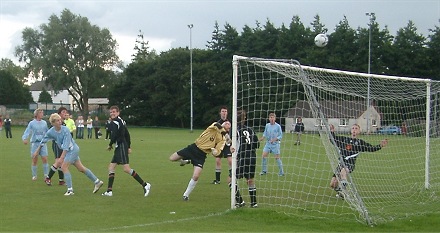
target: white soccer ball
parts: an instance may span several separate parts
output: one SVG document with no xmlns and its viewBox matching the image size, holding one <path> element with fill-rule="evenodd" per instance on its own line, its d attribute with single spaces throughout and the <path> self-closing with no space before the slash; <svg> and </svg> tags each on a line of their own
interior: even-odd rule
<svg viewBox="0 0 440 233">
<path fill-rule="evenodd" d="M 316 35 L 316 36 L 314 40 L 316 46 L 321 47 L 325 47 L 328 43 L 328 39 L 327 35 L 323 34 L 320 34 Z"/>
</svg>

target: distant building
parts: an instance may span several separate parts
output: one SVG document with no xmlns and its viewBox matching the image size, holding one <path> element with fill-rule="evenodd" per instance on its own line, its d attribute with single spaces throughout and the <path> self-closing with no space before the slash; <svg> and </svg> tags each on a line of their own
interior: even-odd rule
<svg viewBox="0 0 440 233">
<path fill-rule="evenodd" d="M 33 82 L 29 88 L 31 92 L 32 96 L 34 102 L 37 103 L 40 95 L 44 88 L 44 90 L 45 90 L 51 95 L 53 103 L 59 104 L 62 105 L 68 105 L 70 110 L 71 108 L 72 110 L 73 103 L 73 99 L 71 95 L 70 96 L 67 90 L 62 90 L 57 93 L 56 93 L 50 85 L 46 85 L 44 81 L 38 81 L 34 83 Z"/>
<path fill-rule="evenodd" d="M 362 133 L 375 133 L 380 126 L 381 118 L 381 114 L 377 111 L 376 107 L 372 106 L 368 109 L 366 107 L 365 102 L 357 101 L 344 101 L 340 100 L 338 101 L 325 101 L 319 102 L 320 109 L 328 123 L 334 125 L 337 132 L 350 132 L 352 124 L 356 123 L 360 125 Z M 302 117 L 302 120 L 305 126 L 305 131 L 316 131 L 320 127 L 325 126 L 319 117 L 313 115 L 310 105 L 307 101 L 298 101 L 296 105 L 289 109 L 285 121 L 285 131 L 289 132 L 293 131 L 293 127 L 296 122 L 297 117 Z M 370 122 L 368 131 L 367 128 L 367 118 Z M 367 113 L 369 117 L 367 117 Z"/>
</svg>

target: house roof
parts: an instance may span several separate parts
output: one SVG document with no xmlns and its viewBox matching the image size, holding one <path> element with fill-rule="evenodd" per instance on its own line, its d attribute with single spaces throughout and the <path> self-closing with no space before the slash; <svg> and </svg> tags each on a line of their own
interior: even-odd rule
<svg viewBox="0 0 440 233">
<path fill-rule="evenodd" d="M 50 91 L 54 89 L 53 88 L 51 85 L 46 85 L 45 81 L 38 81 L 30 85 L 29 89 L 31 90 L 29 91 L 42 91 L 43 89 L 43 87 L 46 91 Z"/>
<path fill-rule="evenodd" d="M 365 102 L 357 101 L 345 101 L 339 100 L 337 101 L 325 101 L 319 102 L 319 106 L 323 113 L 326 118 L 357 118 L 363 114 L 366 110 L 366 106 Z M 289 109 L 288 112 L 287 117 L 296 117 L 300 116 L 304 118 L 313 118 L 312 112 L 309 103 L 301 100 L 302 101 L 298 101 L 295 107 Z"/>
</svg>

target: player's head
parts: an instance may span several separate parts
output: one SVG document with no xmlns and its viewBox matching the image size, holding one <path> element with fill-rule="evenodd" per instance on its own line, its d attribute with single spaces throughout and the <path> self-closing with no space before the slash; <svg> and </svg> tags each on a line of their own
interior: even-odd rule
<svg viewBox="0 0 440 233">
<path fill-rule="evenodd" d="M 63 107 L 60 107 L 57 112 L 59 116 L 63 119 L 66 119 L 68 114 L 69 114 L 67 108 Z"/>
<path fill-rule="evenodd" d="M 361 130 L 360 132 L 361 129 L 359 125 L 355 123 L 355 124 L 352 125 L 351 129 L 351 133 L 352 137 L 356 137 L 360 134 Z"/>
<path fill-rule="evenodd" d="M 229 120 L 225 120 L 222 124 L 222 127 L 226 130 L 224 131 L 229 132 L 231 127 L 231 124 Z"/>
<path fill-rule="evenodd" d="M 302 122 L 302 118 L 300 117 L 298 117 L 297 120 L 297 122 Z"/>
<path fill-rule="evenodd" d="M 40 113 L 43 113 L 44 112 L 43 109 L 37 108 L 36 110 L 35 108 L 34 114 L 34 118 L 38 118 Z M 39 116 L 42 117 L 42 116 L 43 115 Z"/>
<path fill-rule="evenodd" d="M 228 107 L 224 106 L 221 106 L 219 111 L 220 117 L 220 119 L 224 120 L 228 119 Z"/>
<path fill-rule="evenodd" d="M 113 105 L 113 106 L 110 107 L 110 118 L 114 119 L 115 118 L 119 116 L 120 111 L 118 106 Z"/>
<path fill-rule="evenodd" d="M 237 124 L 242 126 L 245 125 L 246 119 L 246 111 L 244 110 L 238 110 L 237 113 Z"/>
<path fill-rule="evenodd" d="M 51 114 L 51 115 L 49 119 L 49 121 L 51 124 L 52 125 L 56 127 L 57 126 L 61 126 L 62 122 L 61 124 L 62 119 L 60 115 L 58 113 L 55 113 Z"/>
<path fill-rule="evenodd" d="M 276 119 L 276 114 L 274 113 L 270 113 L 269 116 L 269 120 L 271 124 L 274 124 Z"/>
</svg>

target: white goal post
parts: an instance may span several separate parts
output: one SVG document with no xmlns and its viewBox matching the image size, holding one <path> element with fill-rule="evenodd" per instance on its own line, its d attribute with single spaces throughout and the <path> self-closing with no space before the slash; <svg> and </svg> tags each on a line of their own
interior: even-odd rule
<svg viewBox="0 0 440 233">
<path fill-rule="evenodd" d="M 288 214 L 320 218 L 352 216 L 357 220 L 369 224 L 374 224 L 415 215 L 440 212 L 439 196 L 440 184 L 440 82 L 427 79 L 368 74 L 327 69 L 300 65 L 299 61 L 284 59 L 268 59 L 237 56 L 233 56 L 233 79 L 232 124 L 233 147 L 237 149 L 237 110 L 245 110 L 247 114 L 246 125 L 252 128 L 261 137 L 268 119 L 269 113 L 275 113 L 283 131 L 281 146 L 280 161 L 275 160 L 273 154 L 269 154 L 267 162 L 268 170 L 266 175 L 259 175 L 261 171 L 263 141 L 257 151 L 257 163 L 255 177 L 257 202 L 259 208 L 270 208 Z M 341 178 L 337 167 L 346 165 L 340 154 L 333 135 L 351 137 L 350 131 L 353 124 L 359 125 L 361 129 L 360 139 L 374 146 L 384 139 L 388 139 L 388 145 L 375 152 L 361 152 L 357 157 L 355 169 L 347 177 L 347 185 L 337 192 L 330 188 L 330 180 L 334 173 L 340 184 Z M 246 179 L 235 179 L 237 164 L 233 162 L 232 171 L 232 184 L 236 184 L 245 201 L 249 200 Z M 294 129 L 299 117 L 304 124 L 304 132 L 298 135 Z M 231 192 L 231 207 L 235 208 L 235 192 Z M 284 168 L 285 176 L 279 176 L 280 162 Z M 330 125 L 334 126 L 334 134 L 331 134 Z M 233 155 L 233 161 L 237 159 L 236 151 Z"/>
</svg>

